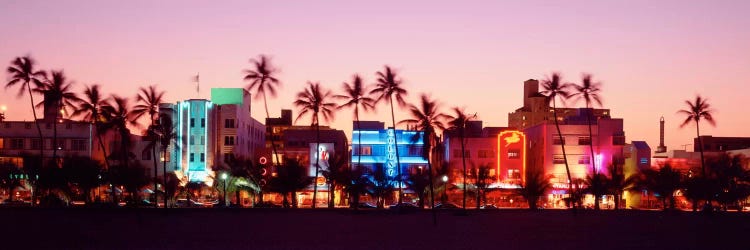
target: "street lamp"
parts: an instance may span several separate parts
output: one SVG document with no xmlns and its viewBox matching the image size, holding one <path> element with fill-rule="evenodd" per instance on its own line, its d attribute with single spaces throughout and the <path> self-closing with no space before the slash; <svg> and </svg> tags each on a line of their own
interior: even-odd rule
<svg viewBox="0 0 750 250">
<path fill-rule="evenodd" d="M 0 108 L 0 122 L 3 122 L 5 119 L 5 113 L 7 109 L 7 106 L 3 105 L 1 105 Z"/>
<path fill-rule="evenodd" d="M 442 180 L 444 183 L 443 201 L 444 204 L 447 200 L 447 183 L 449 179 L 447 175 L 444 175 L 442 178 Z"/>
<path fill-rule="evenodd" d="M 226 197 L 227 197 L 226 193 L 227 183 L 228 174 L 225 172 L 221 174 L 221 178 L 223 181 L 224 186 L 224 190 L 223 195 L 224 205 L 227 206 L 227 201 Z"/>
</svg>

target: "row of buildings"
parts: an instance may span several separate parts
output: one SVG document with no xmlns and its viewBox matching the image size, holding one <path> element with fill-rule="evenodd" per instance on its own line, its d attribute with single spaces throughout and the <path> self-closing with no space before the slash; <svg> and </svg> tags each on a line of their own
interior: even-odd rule
<svg viewBox="0 0 750 250">
<path fill-rule="evenodd" d="M 569 185 L 565 167 L 566 159 L 573 179 L 584 179 L 592 173 L 608 173 L 613 165 L 622 166 L 618 171 L 631 175 L 666 162 L 683 162 L 687 165 L 695 164 L 696 154 L 682 150 L 667 151 L 664 145 L 664 119 L 661 120 L 661 141 L 655 152 L 643 141 L 626 141 L 623 119 L 612 117 L 609 109 L 571 108 L 551 108 L 547 97 L 539 93 L 539 81 L 531 79 L 524 82 L 523 106 L 508 114 L 508 127 L 484 127 L 481 120 L 467 123 L 463 146 L 458 131 L 445 130 L 441 135 L 440 153 L 433 155 L 433 163 L 443 169 L 446 190 L 461 190 L 463 183 L 463 156 L 469 169 L 482 167 L 489 168 L 490 183 L 488 188 L 498 190 L 486 202 L 513 206 L 514 190 L 524 185 L 527 172 L 534 171 L 551 176 L 552 189 L 544 199 L 546 207 L 564 207 Z M 317 135 L 312 127 L 293 125 L 292 110 L 282 110 L 280 117 L 266 119 L 264 124 L 250 116 L 252 108 L 250 94 L 241 88 L 216 88 L 211 90 L 211 99 L 192 99 L 160 105 L 160 112 L 170 116 L 175 127 L 176 140 L 169 145 L 166 156 L 160 153 L 155 160 L 149 149 L 150 137 L 131 134 L 131 159 L 142 162 L 147 176 L 163 175 L 162 169 L 151 169 L 154 160 L 167 164 L 167 172 L 174 172 L 183 183 L 200 182 L 212 185 L 216 176 L 214 170 L 221 167 L 231 158 L 244 158 L 268 165 L 285 158 L 295 158 L 308 167 L 310 177 L 315 175 L 314 159 L 320 159 L 321 168 L 326 169 L 333 155 L 350 154 L 351 165 L 355 168 L 364 168 L 369 171 L 382 170 L 387 176 L 395 178 L 399 172 L 411 173 L 427 167 L 428 162 L 422 155 L 424 144 L 422 136 L 418 131 L 388 128 L 380 121 L 364 121 L 353 123 L 351 141 L 343 131 L 324 126 L 320 128 L 320 149 L 316 141 Z M 119 152 L 120 139 L 116 133 L 103 134 L 104 149 L 100 145 L 93 124 L 67 119 L 59 111 L 60 107 L 44 106 L 44 116 L 38 121 L 46 141 L 40 142 L 34 122 L 1 120 L 0 125 L 0 161 L 25 166 L 24 159 L 38 158 L 40 149 L 44 147 L 44 158 L 52 158 L 52 147 L 57 147 L 59 156 L 84 156 L 103 161 L 107 153 Z M 706 137 L 701 138 L 705 151 L 718 152 L 750 148 L 750 138 Z M 626 207 L 644 207 L 640 192 L 632 192 L 624 196 Z M 320 177 L 311 185 L 318 185 L 320 204 L 327 203 L 328 191 L 324 178 Z M 311 203 L 312 186 L 293 197 L 303 205 Z M 558 136 L 555 124 L 555 110 L 562 135 Z M 56 125 L 58 145 L 52 145 L 52 138 Z M 276 144 L 277 156 L 272 155 L 271 141 Z M 604 197 L 605 206 L 613 201 L 614 197 Z M 273 194 L 267 194 L 269 200 L 280 199 Z M 470 174 L 468 183 L 474 183 L 476 177 Z M 565 144 L 565 158 L 560 146 Z M 414 199 L 408 190 L 405 195 Z M 246 204 L 250 197 L 244 197 Z M 585 198 L 590 202 L 594 197 Z"/>
</svg>

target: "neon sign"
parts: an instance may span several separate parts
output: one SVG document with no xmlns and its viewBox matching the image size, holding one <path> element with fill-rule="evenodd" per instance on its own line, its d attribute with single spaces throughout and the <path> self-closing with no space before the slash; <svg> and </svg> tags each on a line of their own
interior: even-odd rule
<svg viewBox="0 0 750 250">
<path fill-rule="evenodd" d="M 396 175 L 396 166 L 397 168 L 396 155 L 395 132 L 392 130 L 387 130 L 387 137 L 386 142 L 387 140 L 386 153 L 386 175 L 392 177 Z"/>
<path fill-rule="evenodd" d="M 526 141 L 523 132 L 515 130 L 509 130 L 507 131 L 503 131 L 498 134 L 497 145 L 497 162 L 496 177 L 498 182 L 501 181 L 502 176 L 498 173 L 502 173 L 501 169 L 501 165 L 508 169 L 516 169 L 520 168 L 521 172 L 521 181 L 525 183 L 526 159 Z"/>
</svg>

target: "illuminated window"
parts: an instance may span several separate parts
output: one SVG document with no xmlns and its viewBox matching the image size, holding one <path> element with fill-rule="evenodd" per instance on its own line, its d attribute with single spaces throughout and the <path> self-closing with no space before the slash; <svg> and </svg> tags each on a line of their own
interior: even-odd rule
<svg viewBox="0 0 750 250">
<path fill-rule="evenodd" d="M 565 160 L 563 155 L 554 155 L 553 158 L 553 164 L 565 164 Z"/>
<path fill-rule="evenodd" d="M 640 164 L 646 164 L 648 163 L 648 159 L 644 157 L 645 158 L 640 158 Z"/>
<path fill-rule="evenodd" d="M 588 136 L 579 136 L 578 139 L 578 145 L 590 145 L 591 143 L 591 138 Z"/>
<path fill-rule="evenodd" d="M 4 139 L 2 138 L 0 138 L 0 149 L 3 149 L 4 147 Z"/>
<path fill-rule="evenodd" d="M 516 169 L 508 169 L 508 178 L 511 179 L 521 179 L 521 177 L 520 170 Z"/>
<path fill-rule="evenodd" d="M 585 156 L 579 156 L 578 163 L 579 164 L 590 164 L 590 158 L 591 157 L 583 155 Z"/>
<path fill-rule="evenodd" d="M 509 150 L 508 151 L 508 159 L 516 159 L 520 158 L 520 150 L 516 149 L 511 149 Z"/>
<path fill-rule="evenodd" d="M 360 155 L 372 155 L 372 147 L 370 146 L 359 146 L 359 151 Z"/>
<path fill-rule="evenodd" d="M 562 145 L 564 143 L 565 139 L 564 135 L 562 138 L 558 135 L 553 135 L 553 145 Z"/>
</svg>

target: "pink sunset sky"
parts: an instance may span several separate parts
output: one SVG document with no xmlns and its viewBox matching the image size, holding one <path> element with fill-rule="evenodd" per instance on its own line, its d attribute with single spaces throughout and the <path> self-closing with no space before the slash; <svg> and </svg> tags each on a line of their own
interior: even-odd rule
<svg viewBox="0 0 750 250">
<path fill-rule="evenodd" d="M 170 102 L 197 97 L 191 78 L 199 71 L 201 78 L 201 98 L 209 98 L 210 87 L 246 87 L 241 71 L 250 66 L 248 60 L 260 54 L 271 54 L 283 84 L 278 97 L 269 101 L 272 116 L 278 116 L 280 108 L 291 109 L 294 95 L 303 89 L 306 81 L 319 81 L 328 88 L 338 92 L 354 73 L 361 73 L 370 84 L 375 80 L 374 73 L 387 64 L 397 68 L 410 92 L 409 101 L 417 101 L 420 93 L 427 93 L 440 100 L 445 111 L 454 106 L 465 107 L 468 112 L 477 112 L 487 126 L 507 126 L 507 114 L 522 106 L 523 81 L 530 78 L 541 79 L 552 71 L 562 72 L 566 80 L 578 82 L 582 72 L 592 73 L 603 85 L 604 107 L 611 109 L 613 117 L 624 118 L 627 140 L 646 140 L 654 150 L 658 143 L 659 116 L 666 118 L 666 144 L 671 149 L 681 149 L 683 144 L 691 144 L 695 133 L 694 126 L 679 129 L 682 117 L 675 112 L 685 106 L 684 101 L 700 94 L 708 98 L 715 111 L 716 127 L 702 126 L 702 134 L 718 136 L 750 136 L 746 104 L 750 75 L 750 1 L 477 1 L 56 1 L 0 0 L 0 60 L 4 69 L 14 57 L 31 54 L 43 69 L 63 69 L 81 91 L 84 84 L 100 83 L 105 92 L 133 97 L 139 87 L 154 84 L 167 91 L 166 99 Z M 0 91 L 0 105 L 8 105 L 7 117 L 11 120 L 32 120 L 27 97 L 16 98 L 17 88 Z M 338 112 L 331 126 L 350 132 L 351 128 L 351 111 Z M 388 106 L 380 105 L 377 114 L 365 114 L 362 119 L 390 121 Z M 252 115 L 263 121 L 262 101 L 257 100 Z M 397 120 L 406 118 L 404 112 L 396 113 Z M 306 117 L 300 124 L 309 124 Z"/>
</svg>

